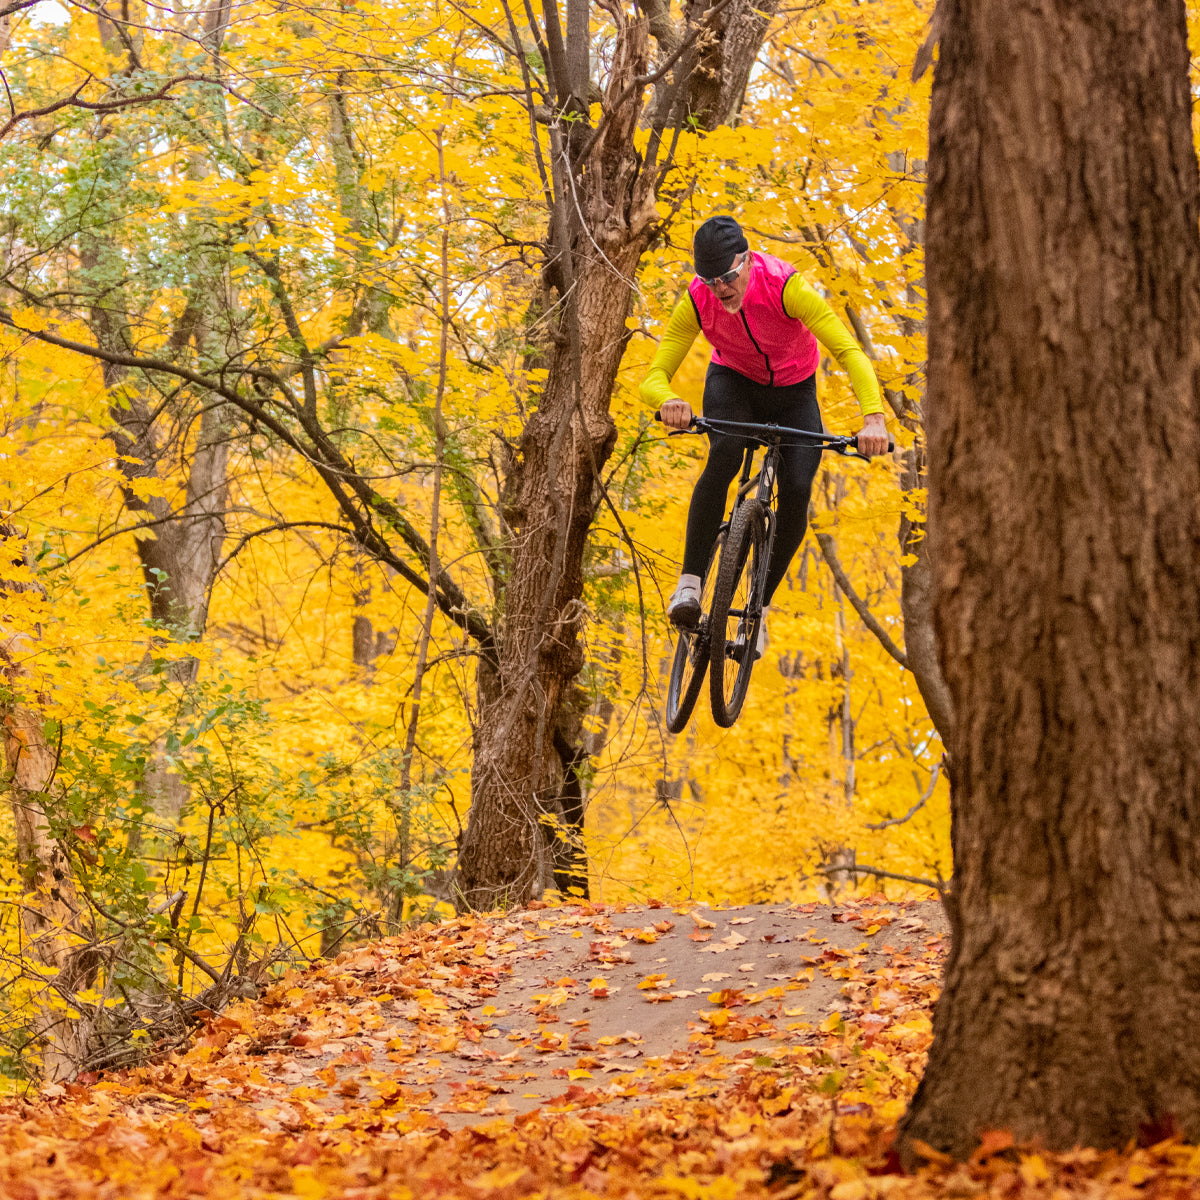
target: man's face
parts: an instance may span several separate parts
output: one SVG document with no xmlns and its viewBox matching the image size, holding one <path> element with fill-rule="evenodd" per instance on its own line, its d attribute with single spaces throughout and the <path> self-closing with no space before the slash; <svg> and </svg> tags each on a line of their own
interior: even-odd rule
<svg viewBox="0 0 1200 1200">
<path fill-rule="evenodd" d="M 750 253 L 746 251 L 737 256 L 731 265 L 730 271 L 737 271 L 736 276 L 730 281 L 716 280 L 706 282 L 727 312 L 732 314 L 739 312 L 748 287 L 751 271 L 749 267 Z"/>
</svg>

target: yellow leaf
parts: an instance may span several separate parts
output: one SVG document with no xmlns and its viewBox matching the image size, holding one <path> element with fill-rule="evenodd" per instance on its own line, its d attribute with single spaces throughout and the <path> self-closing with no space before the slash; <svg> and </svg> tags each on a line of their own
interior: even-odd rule
<svg viewBox="0 0 1200 1200">
<path fill-rule="evenodd" d="M 661 987 L 670 986 L 675 980 L 669 980 L 665 974 L 653 974 L 646 977 L 637 984 L 638 989 L 643 990 L 657 989 Z"/>
<path fill-rule="evenodd" d="M 1145 1163 L 1133 1160 L 1130 1164 L 1128 1175 L 1129 1183 L 1135 1186 L 1141 1186 L 1151 1179 L 1155 1173 L 1154 1169 Z"/>
<path fill-rule="evenodd" d="M 1019 1170 L 1026 1183 L 1031 1184 L 1048 1181 L 1051 1176 L 1050 1171 L 1044 1159 L 1040 1155 L 1034 1154 L 1022 1157 Z"/>
</svg>

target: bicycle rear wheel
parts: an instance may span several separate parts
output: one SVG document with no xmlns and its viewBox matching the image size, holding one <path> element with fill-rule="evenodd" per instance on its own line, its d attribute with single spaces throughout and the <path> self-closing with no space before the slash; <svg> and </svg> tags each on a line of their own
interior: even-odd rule
<svg viewBox="0 0 1200 1200">
<path fill-rule="evenodd" d="M 755 660 L 759 630 L 762 620 L 762 585 L 765 581 L 766 518 L 761 503 L 749 498 L 738 506 L 731 523 L 718 567 L 710 620 L 710 698 L 714 721 L 721 727 L 732 726 L 740 713 L 747 691 Z"/>
<path fill-rule="evenodd" d="M 701 615 L 696 627 L 692 629 L 679 628 L 667 691 L 665 717 L 668 730 L 676 734 L 681 733 L 689 720 L 701 690 L 709 662 L 709 642 L 710 612 L 720 552 L 725 540 L 726 531 L 723 527 L 715 540 L 702 576 L 701 597 Z"/>
</svg>

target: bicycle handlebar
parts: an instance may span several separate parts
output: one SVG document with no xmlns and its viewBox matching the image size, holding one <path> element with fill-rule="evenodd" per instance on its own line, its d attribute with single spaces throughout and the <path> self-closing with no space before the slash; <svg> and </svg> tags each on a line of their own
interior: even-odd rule
<svg viewBox="0 0 1200 1200">
<path fill-rule="evenodd" d="M 669 436 L 712 431 L 718 433 L 736 430 L 743 431 L 738 435 L 765 445 L 778 438 L 802 438 L 807 440 L 816 448 L 833 451 L 847 457 L 858 457 L 869 461 L 871 456 L 860 454 L 857 449 L 857 435 L 835 435 L 770 424 L 724 421 L 693 416 L 686 429 L 671 430 Z M 889 436 L 888 443 L 888 453 L 894 451 L 895 441 Z M 661 412 L 656 411 L 655 420 L 662 422 Z"/>
</svg>

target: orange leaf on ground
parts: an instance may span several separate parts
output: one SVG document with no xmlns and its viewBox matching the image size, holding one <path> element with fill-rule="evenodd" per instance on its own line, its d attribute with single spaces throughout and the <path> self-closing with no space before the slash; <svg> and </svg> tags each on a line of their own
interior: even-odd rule
<svg viewBox="0 0 1200 1200">
<path fill-rule="evenodd" d="M 971 1156 L 971 1163 L 979 1163 L 997 1154 L 1012 1148 L 1014 1144 L 1014 1139 L 1011 1131 L 1004 1129 L 984 1130 L 980 1137 L 980 1143 Z"/>
</svg>

